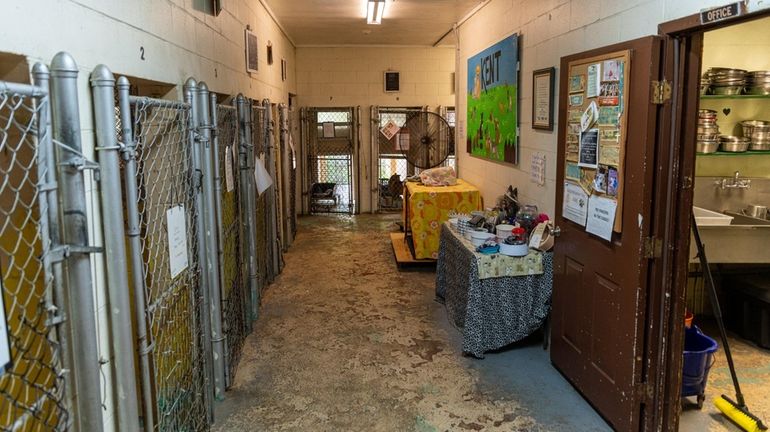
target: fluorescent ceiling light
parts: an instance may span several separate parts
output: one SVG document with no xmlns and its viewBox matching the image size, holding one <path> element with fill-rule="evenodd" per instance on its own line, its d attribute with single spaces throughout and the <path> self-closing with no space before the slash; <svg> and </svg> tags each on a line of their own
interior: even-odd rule
<svg viewBox="0 0 770 432">
<path fill-rule="evenodd" d="M 381 24 L 382 18 L 384 12 L 385 6 L 385 0 L 368 0 L 367 5 L 367 24 L 373 24 L 377 25 Z"/>
</svg>

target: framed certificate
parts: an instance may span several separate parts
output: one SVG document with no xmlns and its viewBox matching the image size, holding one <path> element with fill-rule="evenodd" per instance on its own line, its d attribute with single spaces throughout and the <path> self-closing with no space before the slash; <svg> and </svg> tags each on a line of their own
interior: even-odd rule
<svg viewBox="0 0 770 432">
<path fill-rule="evenodd" d="M 553 96 L 555 68 L 551 67 L 549 68 L 541 69 L 533 71 L 532 124 L 532 128 L 553 131 Z"/>
</svg>

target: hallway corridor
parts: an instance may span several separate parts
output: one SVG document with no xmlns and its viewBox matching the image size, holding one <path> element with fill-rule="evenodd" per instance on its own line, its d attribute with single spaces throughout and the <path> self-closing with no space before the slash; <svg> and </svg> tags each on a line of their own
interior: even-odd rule
<svg viewBox="0 0 770 432">
<path fill-rule="evenodd" d="M 398 217 L 365 215 L 356 217 L 301 217 L 298 238 L 286 256 L 285 272 L 266 291 L 253 334 L 248 337 L 234 385 L 218 408 L 214 431 L 442 431 L 446 430 L 525 431 L 550 430 L 608 430 L 604 423 L 548 363 L 547 355 L 536 341 L 526 346 L 476 360 L 461 356 L 459 332 L 448 324 L 443 306 L 434 301 L 434 273 L 430 271 L 396 272 L 388 236 Z M 529 415 L 531 407 L 537 408 L 540 419 Z"/>
</svg>

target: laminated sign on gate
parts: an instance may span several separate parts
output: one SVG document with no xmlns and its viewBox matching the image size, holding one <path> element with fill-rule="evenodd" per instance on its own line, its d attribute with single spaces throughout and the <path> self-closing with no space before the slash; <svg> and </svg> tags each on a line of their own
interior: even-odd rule
<svg viewBox="0 0 770 432">
<path fill-rule="evenodd" d="M 167 209 L 167 230 L 168 236 L 169 258 L 170 273 L 172 279 L 176 277 L 188 267 L 187 242 L 187 236 L 185 214 L 185 207 L 181 205 Z"/>
</svg>

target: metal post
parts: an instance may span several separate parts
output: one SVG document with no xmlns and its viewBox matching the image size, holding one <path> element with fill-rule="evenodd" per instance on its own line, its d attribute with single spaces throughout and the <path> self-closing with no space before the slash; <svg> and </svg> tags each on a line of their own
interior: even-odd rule
<svg viewBox="0 0 770 432">
<path fill-rule="evenodd" d="M 291 205 L 290 201 L 291 197 L 290 189 L 291 187 L 291 163 L 292 165 L 291 150 L 289 144 L 289 130 L 288 107 L 283 104 L 279 105 L 280 130 L 281 170 L 282 181 L 283 211 L 283 247 L 285 252 L 291 244 L 291 215 L 290 211 Z"/>
<path fill-rule="evenodd" d="M 371 174 L 372 176 L 369 184 L 370 190 L 370 197 L 372 213 L 377 213 L 380 211 L 379 204 L 379 171 L 380 167 L 378 138 L 379 138 L 379 106 L 370 106 L 370 133 L 369 137 L 370 141 L 371 165 L 372 167 Z"/>
<path fill-rule="evenodd" d="M 73 362 L 71 343 L 71 324 L 69 320 L 69 300 L 65 292 L 64 282 L 65 278 L 62 262 L 53 260 L 49 251 L 61 247 L 60 209 L 59 207 L 57 173 L 55 151 L 52 139 L 53 135 L 51 120 L 51 98 L 49 90 L 50 73 L 47 67 L 41 63 L 37 63 L 33 66 L 32 73 L 34 84 L 49 93 L 44 107 L 40 108 L 38 122 L 38 179 L 40 192 L 41 226 L 44 230 L 42 236 L 44 242 L 49 241 L 48 246 L 43 248 L 49 252 L 43 256 L 44 267 L 48 273 L 46 277 L 52 279 L 52 294 L 49 300 L 55 308 L 52 322 L 58 322 L 56 334 L 61 351 L 62 363 L 62 368 L 69 371 L 64 387 L 66 403 L 71 410 L 75 408 L 73 397 L 74 386 L 70 380 Z"/>
<path fill-rule="evenodd" d="M 218 259 L 218 245 L 219 241 L 216 212 L 216 200 L 214 196 L 215 180 L 214 161 L 216 157 L 212 153 L 213 147 L 211 141 L 211 127 L 209 111 L 210 104 L 208 86 L 203 82 L 198 82 L 198 95 L 193 110 L 198 110 L 198 131 L 199 145 L 201 149 L 201 165 L 202 171 L 204 212 L 203 217 L 206 246 L 206 258 L 205 262 L 209 283 L 209 309 L 211 326 L 208 330 L 211 334 L 213 358 L 214 397 L 218 400 L 224 399 L 225 375 L 221 306 L 221 296 L 220 269 Z"/>
<path fill-rule="evenodd" d="M 273 143 L 273 139 L 275 127 L 273 122 L 271 104 L 268 99 L 264 99 L 263 104 L 265 111 L 265 162 L 268 166 L 266 167 L 270 176 L 273 180 L 273 186 L 266 191 L 266 197 L 268 205 L 268 237 L 269 251 L 271 258 L 271 282 L 280 272 L 280 252 L 277 222 L 277 181 L 276 176 L 275 153 Z"/>
<path fill-rule="evenodd" d="M 152 343 L 147 331 L 147 324 L 145 274 L 142 253 L 139 208 L 138 210 L 137 165 L 135 154 L 136 143 L 133 138 L 133 130 L 129 97 L 130 83 L 126 77 L 120 77 L 117 82 L 121 124 L 121 132 L 123 147 L 126 213 L 127 219 L 127 234 L 130 247 L 130 262 L 135 313 L 137 347 L 140 370 L 144 430 L 153 432 L 155 428 L 155 411 L 153 402 L 152 375 L 150 356 Z"/>
<path fill-rule="evenodd" d="M 190 113 L 188 129 L 190 135 L 189 139 L 192 150 L 193 168 L 195 172 L 194 181 L 196 212 L 197 240 L 200 270 L 199 285 L 201 299 L 200 314 L 203 351 L 202 355 L 203 363 L 202 368 L 204 376 L 204 400 L 209 423 L 213 423 L 213 392 L 209 391 L 212 383 L 212 366 L 213 360 L 212 351 L 211 328 L 209 277 L 207 262 L 207 241 L 205 233 L 205 217 L 202 164 L 204 150 L 200 139 L 197 103 L 198 94 L 197 89 L 197 83 L 193 78 L 189 78 L 184 86 L 185 102 L 190 105 Z"/>
<path fill-rule="evenodd" d="M 217 262 L 216 266 L 220 269 L 224 269 L 224 251 L 223 242 L 225 241 L 222 211 L 222 197 L 223 193 L 221 171 L 219 156 L 221 153 L 219 142 L 219 135 L 217 111 L 217 96 L 214 92 L 209 95 L 210 105 L 210 116 L 213 159 L 214 194 L 215 212 L 218 242 L 217 243 Z M 229 351 L 229 342 L 226 334 L 222 333 L 222 349 L 226 356 Z M 228 384 L 233 379 L 229 376 L 229 368 L 225 361 L 224 367 L 225 379 Z M 220 290 L 224 290 L 225 286 L 224 275 L 220 273 Z M 220 300 L 220 315 L 224 317 L 223 304 Z M 219 323 L 223 322 L 223 317 Z M 227 151 L 226 145 L 224 150 Z"/>
<path fill-rule="evenodd" d="M 67 294 L 69 298 L 73 347 L 73 372 L 79 429 L 85 431 L 102 431 L 103 426 L 99 372 L 100 368 L 96 332 L 94 300 L 92 284 L 87 214 L 84 174 L 85 161 L 82 152 L 77 83 L 78 69 L 74 60 L 68 53 L 60 52 L 53 59 L 51 65 L 51 91 L 52 101 L 53 139 L 59 143 L 58 156 L 64 243 L 69 246 L 69 255 L 66 259 Z"/>
<path fill-rule="evenodd" d="M 117 142 L 114 104 L 115 80 L 110 70 L 104 65 L 99 65 L 93 71 L 90 79 L 94 106 L 95 127 L 100 167 L 100 191 L 102 214 L 102 221 L 107 275 L 110 321 L 110 337 L 114 355 L 113 368 L 117 389 L 117 413 L 119 430 L 134 431 L 139 430 L 139 416 L 133 345 L 132 324 L 128 282 L 126 278 L 127 266 L 119 160 L 120 147 Z"/>
<path fill-rule="evenodd" d="M 259 287 L 256 254 L 256 228 L 255 181 L 253 171 L 253 147 L 251 141 L 251 116 L 248 110 L 249 104 L 244 95 L 240 94 L 236 97 L 237 114 L 239 125 L 238 129 L 239 137 L 239 168 L 240 180 L 239 184 L 241 200 L 241 221 L 244 229 L 246 242 L 245 249 L 248 274 L 248 286 L 250 297 L 249 316 L 247 320 L 250 332 L 253 327 L 253 320 L 257 319 L 259 300 Z"/>
</svg>

